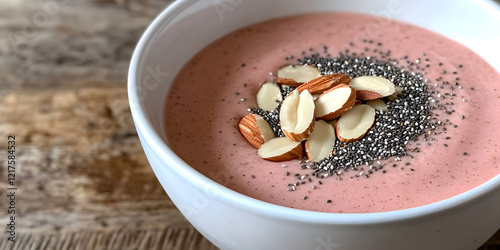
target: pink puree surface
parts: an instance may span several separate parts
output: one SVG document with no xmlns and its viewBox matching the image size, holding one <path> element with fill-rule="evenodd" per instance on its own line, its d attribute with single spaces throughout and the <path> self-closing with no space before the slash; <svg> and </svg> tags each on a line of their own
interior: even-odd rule
<svg viewBox="0 0 500 250">
<path fill-rule="evenodd" d="M 262 23 L 236 31 L 211 44 L 194 57 L 176 77 L 166 104 L 166 129 L 170 146 L 183 159 L 200 172 L 227 187 L 248 196 L 271 203 L 299 209 L 327 212 L 360 213 L 387 211 L 415 207 L 435 202 L 457 195 L 473 188 L 500 174 L 500 125 L 500 74 L 478 56 L 460 44 L 427 30 L 401 23 L 364 15 L 348 13 L 323 13 L 290 17 Z M 365 47 L 382 50 L 390 49 L 392 58 L 401 59 L 404 55 L 413 62 L 425 53 L 429 59 L 429 67 L 425 76 L 432 87 L 440 75 L 452 82 L 457 76 L 463 88 L 454 92 L 458 95 L 453 100 L 456 112 L 451 115 L 435 112 L 443 119 L 447 118 L 459 127 L 448 127 L 446 133 L 436 136 L 430 147 L 420 140 L 420 153 L 412 153 L 413 159 L 406 157 L 393 169 L 392 162 L 385 166 L 386 172 L 377 171 L 368 178 L 350 178 L 358 172 L 352 171 L 345 173 L 341 182 L 335 178 L 324 178 L 321 186 L 314 177 L 313 182 L 301 185 L 293 192 L 287 191 L 287 184 L 296 182 L 295 173 L 306 173 L 310 170 L 300 170 L 298 160 L 286 162 L 269 162 L 258 157 L 255 151 L 240 134 L 237 128 L 238 121 L 248 113 L 247 108 L 255 107 L 255 96 L 262 83 L 273 78 L 268 74 L 294 61 L 284 60 L 287 55 L 302 57 L 302 51 L 309 53 L 309 47 L 321 53 L 325 44 L 333 56 L 347 48 L 353 51 L 363 52 Z M 374 44 L 362 43 L 364 38 L 373 40 Z M 440 74 L 444 68 L 448 73 Z M 452 137 L 445 141 L 444 136 Z M 289 165 L 283 169 L 282 164 Z"/>
</svg>

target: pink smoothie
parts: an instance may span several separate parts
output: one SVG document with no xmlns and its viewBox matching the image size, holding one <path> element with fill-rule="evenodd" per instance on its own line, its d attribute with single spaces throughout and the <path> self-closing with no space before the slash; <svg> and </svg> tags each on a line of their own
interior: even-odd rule
<svg viewBox="0 0 500 250">
<path fill-rule="evenodd" d="M 234 32 L 209 45 L 188 62 L 175 79 L 166 102 L 165 122 L 169 145 L 183 160 L 203 174 L 229 188 L 256 199 L 279 205 L 300 209 L 325 212 L 362 213 L 388 211 L 415 207 L 439 201 L 462 193 L 484 183 L 500 173 L 500 107 L 500 76 L 498 72 L 473 52 L 458 43 L 424 29 L 398 22 L 385 20 L 371 16 L 349 13 L 319 13 L 291 17 L 260 23 Z M 295 59 L 285 60 L 290 55 L 300 59 L 304 50 L 308 56 L 310 48 L 319 52 L 323 51 L 323 46 L 328 46 L 328 52 L 334 56 L 347 48 L 352 52 L 363 53 L 367 56 L 378 56 L 373 50 L 391 50 L 391 58 L 400 59 L 398 66 L 405 66 L 407 60 L 420 65 L 431 89 L 438 89 L 442 81 L 458 82 L 452 102 L 455 112 L 449 115 L 437 110 L 433 112 L 433 119 L 447 119 L 458 127 L 449 126 L 446 132 L 432 136 L 432 141 L 420 141 L 419 152 L 410 153 L 414 158 L 405 157 L 400 163 L 391 158 L 385 167 L 386 173 L 378 171 L 367 178 L 354 178 L 355 170 L 344 173 L 341 180 L 331 177 L 323 179 L 321 186 L 315 177 L 292 192 L 287 191 L 287 184 L 295 182 L 294 173 L 306 174 L 311 170 L 301 170 L 298 160 L 283 162 L 269 162 L 260 158 L 253 147 L 242 137 L 237 128 L 238 121 L 248 113 L 247 108 L 256 107 L 255 96 L 262 83 L 273 79 L 270 73 L 285 65 L 296 63 Z M 363 39 L 373 40 L 373 43 L 364 43 Z M 428 61 L 423 60 L 423 53 Z"/>
</svg>

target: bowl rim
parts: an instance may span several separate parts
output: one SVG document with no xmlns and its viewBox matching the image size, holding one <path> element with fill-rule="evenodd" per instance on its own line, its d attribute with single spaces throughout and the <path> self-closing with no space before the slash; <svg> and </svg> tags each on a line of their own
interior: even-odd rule
<svg viewBox="0 0 500 250">
<path fill-rule="evenodd" d="M 495 190 L 500 188 L 500 174 L 472 189 L 450 198 L 433 203 L 411 208 L 383 212 L 361 213 L 337 213 L 310 211 L 291 208 L 262 201 L 242 194 L 232 190 L 212 180 L 191 167 L 172 151 L 163 140 L 152 124 L 146 113 L 145 108 L 141 101 L 138 74 L 139 67 L 144 60 L 144 55 L 152 38 L 163 25 L 169 23 L 178 15 L 199 1 L 196 0 L 177 0 L 172 3 L 157 16 L 148 27 L 141 37 L 133 53 L 129 68 L 127 88 L 130 108 L 137 131 L 141 138 L 141 143 L 146 143 L 161 160 L 170 159 L 171 167 L 188 182 L 198 188 L 212 187 L 218 190 L 218 196 L 212 199 L 218 199 L 225 203 L 256 213 L 266 215 L 270 217 L 319 224 L 341 224 L 360 225 L 388 223 L 437 215 L 443 212 L 462 206 L 486 197 Z M 500 4 L 485 0 L 473 0 L 478 4 L 489 6 L 500 12 Z"/>
</svg>

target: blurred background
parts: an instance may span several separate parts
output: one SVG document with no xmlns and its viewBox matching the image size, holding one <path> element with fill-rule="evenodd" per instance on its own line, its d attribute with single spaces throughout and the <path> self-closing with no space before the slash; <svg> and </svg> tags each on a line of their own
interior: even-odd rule
<svg viewBox="0 0 500 250">
<path fill-rule="evenodd" d="M 157 14 L 173 1 L 167 0 L 0 0 L 0 144 L 0 158 L 4 167 L 7 156 L 6 144 L 8 135 L 15 135 L 16 151 L 16 243 L 8 241 L 5 229 L 0 236 L 0 249 L 198 249 L 216 249 L 183 218 L 164 192 L 149 166 L 138 140 L 128 106 L 126 80 L 129 62 L 135 45 L 147 26 Z M 0 225 L 9 223 L 7 190 L 9 186 L 6 168 L 2 167 L 0 180 Z M 500 249 L 500 231 L 480 249 Z"/>
</svg>

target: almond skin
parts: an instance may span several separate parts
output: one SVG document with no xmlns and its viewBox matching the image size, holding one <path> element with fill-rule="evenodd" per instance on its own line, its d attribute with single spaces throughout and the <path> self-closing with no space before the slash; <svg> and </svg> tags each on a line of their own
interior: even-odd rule
<svg viewBox="0 0 500 250">
<path fill-rule="evenodd" d="M 332 110 L 325 114 L 320 114 L 315 118 L 320 119 L 327 121 L 334 119 L 342 115 L 347 112 L 347 111 L 353 107 L 356 101 L 356 93 L 355 89 L 347 85 L 343 84 L 340 84 L 336 86 L 325 92 L 317 98 L 315 102 L 316 106 L 316 110 L 318 110 L 320 105 L 318 104 L 323 101 L 322 98 L 329 98 L 331 92 L 336 91 L 341 88 L 350 88 L 350 93 L 345 103 L 340 107 L 334 110 Z"/>
<path fill-rule="evenodd" d="M 286 137 L 292 140 L 297 141 L 301 141 L 305 140 L 309 137 L 313 130 L 315 122 L 314 118 L 307 129 L 301 133 L 295 133 L 284 130 L 283 131 Z"/>
<path fill-rule="evenodd" d="M 301 85 L 297 87 L 299 93 L 306 89 L 312 94 L 320 94 L 340 84 L 350 85 L 351 79 L 347 74 L 341 73 L 334 73 L 336 74 L 325 75 L 321 76 Z"/>
<path fill-rule="evenodd" d="M 357 90 L 356 93 L 357 98 L 361 100 L 372 100 L 384 97 L 384 96 L 376 92 L 371 91 L 367 90 Z"/>
<path fill-rule="evenodd" d="M 302 84 L 300 83 L 299 83 L 292 79 L 287 78 L 283 78 L 277 77 L 276 79 L 276 83 L 289 86 L 292 87 L 296 87 Z"/>
<path fill-rule="evenodd" d="M 242 135 L 254 148 L 258 149 L 266 142 L 274 138 L 274 134 L 270 126 L 267 122 L 259 122 L 260 126 L 259 127 L 257 119 L 265 119 L 259 115 L 253 114 L 248 114 L 240 120 L 238 126 L 239 130 Z"/>
</svg>

